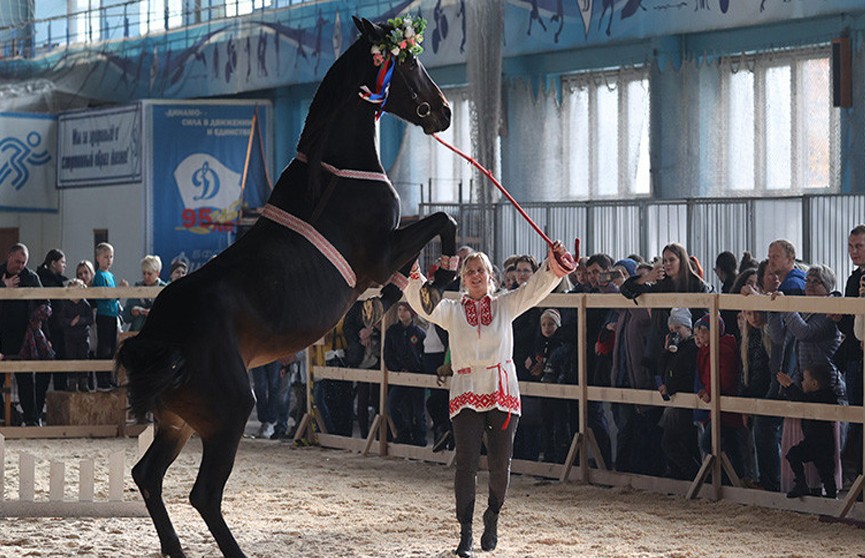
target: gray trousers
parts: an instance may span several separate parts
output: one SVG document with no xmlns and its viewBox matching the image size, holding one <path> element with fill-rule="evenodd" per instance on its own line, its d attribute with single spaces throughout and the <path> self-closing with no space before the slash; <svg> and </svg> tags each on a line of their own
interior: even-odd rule
<svg viewBox="0 0 865 558">
<path fill-rule="evenodd" d="M 456 468 L 454 485 L 456 504 L 456 516 L 461 525 L 472 524 L 476 494 L 476 484 L 483 434 L 487 434 L 487 446 L 489 477 L 489 490 L 488 505 L 496 514 L 502 508 L 508 487 L 514 436 L 520 416 L 512 414 L 506 430 L 501 429 L 508 418 L 508 414 L 499 410 L 479 412 L 466 408 L 460 411 L 452 420 L 456 455 Z"/>
</svg>

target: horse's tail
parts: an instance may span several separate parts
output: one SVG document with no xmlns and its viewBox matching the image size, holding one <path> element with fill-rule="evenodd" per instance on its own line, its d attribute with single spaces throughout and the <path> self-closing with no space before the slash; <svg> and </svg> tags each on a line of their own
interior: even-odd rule
<svg viewBox="0 0 865 558">
<path fill-rule="evenodd" d="M 138 336 L 127 339 L 119 348 L 115 358 L 115 372 L 124 369 L 127 377 L 129 407 L 136 418 L 144 419 L 148 412 L 159 409 L 162 404 L 160 399 L 163 393 L 170 391 L 185 383 L 187 376 L 185 358 L 177 346 L 161 341 Z"/>
</svg>

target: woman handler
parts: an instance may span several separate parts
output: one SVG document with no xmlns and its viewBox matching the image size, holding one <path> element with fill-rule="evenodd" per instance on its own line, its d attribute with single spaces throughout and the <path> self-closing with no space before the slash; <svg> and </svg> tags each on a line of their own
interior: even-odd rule
<svg viewBox="0 0 865 558">
<path fill-rule="evenodd" d="M 521 409 L 520 395 L 513 360 L 513 344 L 512 321 L 525 311 L 542 301 L 568 272 L 557 263 L 555 256 L 565 254 L 565 247 L 558 241 L 549 249 L 550 255 L 526 284 L 514 290 L 496 294 L 492 278 L 492 266 L 486 254 L 477 251 L 467 256 L 461 267 L 462 298 L 458 300 L 443 299 L 428 313 L 424 311 L 421 302 L 421 288 L 426 281 L 415 263 L 405 295 L 411 306 L 424 318 L 448 331 L 450 340 L 451 364 L 454 373 L 450 385 L 449 413 L 452 421 L 456 453 L 455 491 L 456 513 L 461 529 L 460 541 L 455 553 L 461 557 L 470 557 L 472 553 L 472 522 L 475 500 L 476 480 L 483 434 L 487 431 L 489 478 L 488 506 L 484 514 L 484 530 L 481 540 L 482 550 L 493 550 L 497 543 L 497 520 L 508 488 L 513 441 Z"/>
</svg>

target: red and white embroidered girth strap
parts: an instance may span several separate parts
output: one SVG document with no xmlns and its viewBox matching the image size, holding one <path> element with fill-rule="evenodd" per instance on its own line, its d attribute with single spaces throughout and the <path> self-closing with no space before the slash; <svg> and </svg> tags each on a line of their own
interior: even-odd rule
<svg viewBox="0 0 865 558">
<path fill-rule="evenodd" d="M 261 215 L 294 231 L 301 235 L 316 247 L 336 268 L 345 280 L 350 288 L 354 288 L 357 282 L 355 274 L 350 265 L 336 248 L 312 226 L 301 219 L 281 209 L 270 204 L 266 204 L 262 210 Z M 325 162 L 321 162 L 321 167 L 331 174 L 343 178 L 384 182 L 390 184 L 389 179 L 386 174 L 377 172 L 342 169 L 337 168 Z M 306 164 L 308 160 L 304 153 L 298 152 L 295 159 Z"/>
<path fill-rule="evenodd" d="M 386 174 L 372 171 L 365 171 L 346 169 L 339 169 L 328 163 L 321 161 L 321 167 L 333 175 L 343 178 L 357 179 L 361 180 L 380 181 L 390 184 L 390 180 Z M 307 157 L 304 153 L 298 152 L 295 159 L 304 163 L 308 163 Z"/>
<path fill-rule="evenodd" d="M 266 204 L 262 210 L 261 215 L 296 232 L 305 238 L 319 250 L 334 266 L 344 279 L 350 288 L 354 288 L 357 282 L 356 276 L 349 263 L 333 245 L 313 227 L 301 219 L 271 204 Z"/>
</svg>

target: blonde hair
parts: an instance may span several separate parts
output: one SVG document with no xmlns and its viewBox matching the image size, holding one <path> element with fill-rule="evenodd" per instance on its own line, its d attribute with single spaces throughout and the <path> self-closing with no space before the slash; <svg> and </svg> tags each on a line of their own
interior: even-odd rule
<svg viewBox="0 0 865 558">
<path fill-rule="evenodd" d="M 95 248 L 95 252 L 97 255 L 109 252 L 114 253 L 114 248 L 110 243 L 106 242 L 100 242 Z"/>
<path fill-rule="evenodd" d="M 493 267 L 489 258 L 485 253 L 477 251 L 470 254 L 464 259 L 461 265 L 459 275 L 461 282 L 461 288 L 463 292 L 467 291 L 467 288 L 463 280 L 466 268 L 469 262 L 479 259 L 486 270 L 488 275 L 487 294 L 489 294 L 495 291 L 494 277 L 493 272 Z"/>
<path fill-rule="evenodd" d="M 162 263 L 161 258 L 157 255 L 147 255 L 140 261 L 141 271 L 149 271 L 154 273 L 158 275 L 162 269 Z"/>
<path fill-rule="evenodd" d="M 87 288 L 87 286 L 84 282 L 76 278 L 72 278 L 65 281 L 64 286 L 67 288 Z"/>
</svg>

